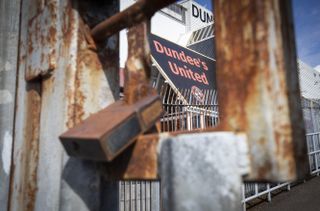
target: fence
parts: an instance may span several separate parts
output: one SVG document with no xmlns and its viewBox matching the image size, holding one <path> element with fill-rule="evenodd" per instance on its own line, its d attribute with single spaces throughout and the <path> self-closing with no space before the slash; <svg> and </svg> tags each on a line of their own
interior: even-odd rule
<svg viewBox="0 0 320 211">
<path fill-rule="evenodd" d="M 307 133 L 306 136 L 307 141 L 308 151 L 310 170 L 310 175 L 319 175 L 320 169 L 320 139 L 319 118 L 320 112 L 319 101 L 315 100 L 309 100 L 302 97 L 302 106 L 306 128 Z M 267 201 L 271 201 L 272 196 L 272 192 L 276 191 L 285 187 L 290 191 L 291 183 L 280 183 L 276 184 L 266 183 L 245 183 L 243 186 L 243 198 L 242 202 L 243 206 L 243 210 L 246 210 L 246 204 L 249 202 L 253 202 L 254 200 L 263 196 L 266 196 Z"/>
<path fill-rule="evenodd" d="M 161 79 L 155 84 L 162 98 L 163 107 L 165 112 L 161 119 L 161 128 L 162 132 L 179 131 L 210 127 L 217 125 L 219 120 L 218 113 L 218 109 L 217 94 L 215 90 L 207 90 L 203 92 L 203 101 L 199 102 L 189 89 L 179 90 L 179 95 L 176 90 L 172 88 Z M 137 210 L 147 211 L 157 211 L 161 210 L 160 189 L 160 182 L 156 181 L 121 181 L 119 184 L 120 211 L 127 211 Z M 307 133 L 307 139 L 310 170 L 311 175 L 319 174 L 320 170 L 320 135 L 318 115 L 320 115 L 319 102 L 302 98 L 302 103 Z M 247 204 L 251 202 L 253 206 L 257 198 L 266 197 L 267 201 L 271 201 L 272 193 L 281 189 L 291 190 L 291 183 L 244 183 L 242 188 L 243 198 L 241 202 L 245 211 Z"/>
<path fill-rule="evenodd" d="M 82 120 L 113 102 L 118 96 L 118 44 L 118 36 L 109 37 L 107 42 L 101 42 L 95 50 L 90 34 L 89 28 L 106 19 L 118 11 L 119 1 L 114 1 L 105 3 L 96 1 L 43 1 L 39 4 L 34 4 L 33 0 L 19 0 L 11 1 L 5 0 L 2 5 L 2 26 L 1 41 L 4 57 L 0 62 L 4 68 L 1 76 L 5 82 L 1 84 L 3 98 L 0 113 L 2 115 L 0 133 L 4 140 L 1 145 L 3 169 L 0 173 L 1 183 L 0 202 L 0 210 L 22 210 L 26 208 L 30 210 L 98 210 L 103 208 L 112 191 L 105 190 L 101 173 L 95 163 L 69 158 L 64 152 L 57 138 L 64 130 L 78 123 Z M 202 105 L 186 104 L 165 105 L 167 113 L 162 120 L 162 130 L 191 129 L 213 125 L 218 122 L 218 117 L 214 110 L 217 106 L 214 100 L 208 100 L 208 108 Z M 137 181 L 119 182 L 119 205 L 121 210 L 160 210 L 160 186 L 158 182 Z M 169 113 L 177 108 L 182 121 L 176 121 Z M 46 59 L 39 59 L 39 53 L 43 51 Z M 193 96 L 187 96 L 185 100 L 192 102 Z M 205 96 L 209 97 L 217 94 L 208 92 Z M 175 124 L 170 125 L 169 119 L 174 120 Z M 34 65 L 38 68 L 30 68 L 30 64 Z M 47 47 L 52 50 L 47 53 Z M 169 102 L 171 98 L 164 98 Z M 212 112 L 206 112 L 212 108 Z"/>
<path fill-rule="evenodd" d="M 218 113 L 217 92 L 214 90 L 204 90 L 201 102 L 193 95 L 191 90 L 188 89 L 178 90 L 173 89 L 170 85 L 166 83 L 162 79 L 153 85 L 158 88 L 162 101 L 164 113 L 160 121 L 161 123 L 161 132 L 179 131 L 210 127 L 217 125 L 218 121 Z M 160 194 L 161 190 L 159 181 L 119 181 L 119 211 L 161 211 L 161 205 Z"/>
<path fill-rule="evenodd" d="M 243 198 L 242 202 L 243 206 L 243 210 L 246 210 L 246 203 L 247 203 L 265 195 L 267 199 L 270 203 L 272 196 L 272 192 L 276 191 L 283 188 L 284 186 L 288 190 L 290 190 L 292 184 L 288 183 L 279 183 L 275 184 L 267 183 L 245 183 L 243 186 Z M 319 162 L 320 164 L 320 155 L 319 157 L 320 149 L 320 132 L 316 132 L 318 133 L 312 133 L 305 135 L 307 136 L 308 150 L 310 169 L 310 174 L 313 175 L 319 175 L 320 169 Z"/>
<path fill-rule="evenodd" d="M 160 182 L 156 181 L 120 181 L 119 184 L 119 210 L 122 211 L 160 211 L 160 204 L 161 206 L 160 199 Z"/>
<path fill-rule="evenodd" d="M 183 130 L 189 130 L 210 127 L 217 125 L 219 119 L 218 114 L 217 93 L 213 90 L 204 92 L 204 103 L 199 103 L 191 93 L 191 90 L 179 90 L 180 96 L 168 84 L 164 84 L 159 91 L 162 97 L 164 110 L 165 112 L 161 120 L 161 128 L 163 132 Z M 126 182 L 122 181 L 119 186 L 120 190 L 120 211 L 136 210 L 155 211 L 161 210 L 160 189 L 160 182 L 156 181 L 130 181 Z M 251 202 L 254 206 L 255 199 L 262 197 L 266 197 L 267 201 L 271 201 L 272 193 L 281 189 L 291 190 L 291 183 L 243 183 L 243 201 L 242 199 L 243 210 L 246 210 L 247 204 Z M 313 132 L 306 135 L 307 139 L 310 168 L 310 175 L 320 174 L 320 132 Z M 310 106 L 310 100 L 302 99 L 307 131 L 318 130 L 318 123 L 316 118 L 320 113 L 319 107 L 314 106 Z M 307 109 L 311 110 L 308 113 Z"/>
<path fill-rule="evenodd" d="M 193 94 L 191 90 L 186 89 L 182 90 L 179 90 L 179 95 L 175 92 L 176 91 L 167 84 L 162 87 L 160 94 L 162 97 L 163 102 L 163 106 L 165 113 L 161 120 L 161 128 L 163 132 L 189 130 L 201 128 L 211 127 L 218 124 L 218 113 L 217 94 L 215 90 L 207 90 L 203 92 L 203 101 L 199 102 Z"/>
</svg>

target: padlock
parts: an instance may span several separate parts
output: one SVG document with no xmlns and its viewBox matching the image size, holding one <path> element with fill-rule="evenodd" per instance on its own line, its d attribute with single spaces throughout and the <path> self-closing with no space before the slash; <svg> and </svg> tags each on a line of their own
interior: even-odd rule
<svg viewBox="0 0 320 211">
<path fill-rule="evenodd" d="M 65 149 L 70 156 L 93 160 L 110 161 L 121 152 L 125 149 L 141 134 L 145 132 L 152 127 L 160 117 L 162 113 L 162 104 L 158 95 L 152 94 L 140 100 L 133 104 L 128 104 L 122 100 L 114 103 L 90 117 L 75 127 L 69 130 L 60 136 L 60 139 Z"/>
</svg>

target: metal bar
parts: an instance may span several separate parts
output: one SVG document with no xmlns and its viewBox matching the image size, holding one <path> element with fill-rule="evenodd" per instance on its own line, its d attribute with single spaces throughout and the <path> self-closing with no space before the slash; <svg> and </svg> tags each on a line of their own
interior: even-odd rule
<svg viewBox="0 0 320 211">
<path fill-rule="evenodd" d="M 307 154 L 312 155 L 318 153 L 320 153 L 320 150 L 315 150 L 317 151 L 310 152 Z"/>
<path fill-rule="evenodd" d="M 256 196 L 259 192 L 258 187 L 258 183 L 256 183 L 255 186 L 255 194 Z"/>
<path fill-rule="evenodd" d="M 150 19 L 156 11 L 162 9 L 170 4 L 175 2 L 175 0 L 156 0 L 152 1 L 144 0 L 140 0 L 125 10 L 107 19 L 96 26 L 92 30 L 92 34 L 93 38 L 97 41 L 101 41 L 125 28 L 132 27 L 130 26 L 136 25 L 142 22 Z"/>
<path fill-rule="evenodd" d="M 318 169 L 318 158 L 316 150 L 316 146 L 315 137 L 313 134 L 312 139 L 312 140 L 314 148 L 315 152 L 314 150 L 315 154 L 314 152 L 315 160 L 315 169 Z"/>
<path fill-rule="evenodd" d="M 242 184 L 242 188 L 241 186 L 242 192 L 242 199 L 245 199 L 245 184 Z M 242 201 L 242 206 L 243 204 L 242 209 L 244 211 L 246 211 L 246 202 L 244 201 Z"/>
<path fill-rule="evenodd" d="M 151 64 L 150 51 L 148 42 L 147 35 L 150 31 L 150 21 L 146 21 L 129 29 L 128 34 L 128 58 L 126 62 L 125 71 L 124 99 L 127 103 L 131 104 L 137 101 L 151 93 L 155 93 L 155 90 L 151 88 L 149 83 L 151 72 Z"/>
<path fill-rule="evenodd" d="M 267 186 L 268 196 L 268 202 L 271 202 L 271 196 L 270 185 L 268 182 Z"/>
<path fill-rule="evenodd" d="M 269 192 L 271 192 L 278 189 L 283 187 L 289 184 L 290 183 L 284 183 L 280 185 L 278 185 L 269 189 L 269 191 L 267 190 L 264 191 L 252 196 L 248 197 L 241 201 L 243 202 L 247 202 L 251 200 L 266 194 Z"/>
<path fill-rule="evenodd" d="M 247 133 L 251 151 L 251 166 L 252 171 L 247 179 L 252 180 L 260 180 L 281 181 L 294 180 L 297 176 L 302 177 L 308 174 L 308 165 L 305 140 L 305 134 L 301 108 L 299 84 L 297 70 L 295 46 L 291 6 L 291 0 L 256 1 L 214 0 L 216 35 L 216 50 L 219 57 L 217 61 L 217 82 L 219 96 L 220 130 L 231 131 L 242 131 Z"/>
<path fill-rule="evenodd" d="M 311 133 L 307 133 L 306 136 L 316 135 L 320 135 L 320 132 L 315 132 Z"/>
</svg>

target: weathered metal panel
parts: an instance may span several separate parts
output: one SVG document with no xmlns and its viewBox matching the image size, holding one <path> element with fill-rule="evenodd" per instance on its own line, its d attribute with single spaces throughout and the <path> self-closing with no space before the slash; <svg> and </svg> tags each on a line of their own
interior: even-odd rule
<svg viewBox="0 0 320 211">
<path fill-rule="evenodd" d="M 248 173 L 249 169 L 248 151 L 246 143 L 246 136 L 241 134 L 235 134 L 228 132 L 214 132 L 209 133 L 181 135 L 174 137 L 165 137 L 160 140 L 159 150 L 160 154 L 160 171 L 162 186 L 162 192 L 164 203 L 164 210 L 177 211 L 211 210 L 222 211 L 226 210 L 230 211 L 241 210 L 241 197 L 242 175 Z"/>
<path fill-rule="evenodd" d="M 102 207 L 111 206 L 105 201 L 104 194 L 109 186 L 101 186 L 101 177 L 99 171 L 99 164 L 70 158 L 65 154 L 57 137 L 68 128 L 78 123 L 91 114 L 96 112 L 114 101 L 115 97 L 119 95 L 118 78 L 118 52 L 118 37 L 114 36 L 99 45 L 97 51 L 90 39 L 90 32 L 87 28 L 93 26 L 119 10 L 117 1 L 103 3 L 87 1 L 57 1 L 56 20 L 57 20 L 56 33 L 58 39 L 55 44 L 59 57 L 54 71 L 39 80 L 26 83 L 25 74 L 28 69 L 28 37 L 30 33 L 28 26 L 30 19 L 42 11 L 46 4 L 29 0 L 24 0 L 22 6 L 22 16 L 20 48 L 20 62 L 18 82 L 18 102 L 15 134 L 13 182 L 11 188 L 11 210 L 98 210 Z M 110 192 L 118 190 L 111 189 Z"/>
<path fill-rule="evenodd" d="M 221 121 L 220 130 L 233 131 L 243 131 L 247 133 L 251 151 L 252 171 L 249 178 L 256 180 L 266 180 L 281 181 L 294 180 L 298 176 L 308 174 L 304 129 L 301 111 L 299 85 L 297 70 L 293 27 L 290 0 L 283 1 L 277 0 L 265 1 L 261 0 L 255 1 L 246 0 L 242 1 L 233 0 L 229 1 L 217 0 L 215 1 L 217 64 L 218 99 Z"/>
<path fill-rule="evenodd" d="M 16 84 L 18 50 L 20 15 L 20 0 L 2 0 L 0 3 L 0 210 L 7 210 L 9 195 L 10 176 L 12 164 L 12 154 L 14 118 L 15 106 Z"/>
<path fill-rule="evenodd" d="M 36 14 L 37 7 L 33 7 L 33 11 L 28 7 L 29 1 L 23 1 L 21 7 L 21 17 L 26 17 L 21 20 L 20 28 L 19 63 L 19 68 L 17 76 L 17 102 L 14 137 L 13 162 L 13 167 L 11 176 L 12 180 L 11 184 L 10 203 L 10 210 L 20 210 L 24 208 L 32 211 L 34 207 L 35 193 L 37 188 L 36 183 L 37 171 L 38 149 L 39 122 L 40 116 L 40 88 L 39 84 L 25 84 L 25 62 L 27 49 L 27 45 L 24 38 L 27 38 L 27 31 L 21 29 L 27 26 L 28 14 Z M 34 4 L 38 6 L 42 4 Z M 22 9 L 26 7 L 29 9 Z"/>
</svg>

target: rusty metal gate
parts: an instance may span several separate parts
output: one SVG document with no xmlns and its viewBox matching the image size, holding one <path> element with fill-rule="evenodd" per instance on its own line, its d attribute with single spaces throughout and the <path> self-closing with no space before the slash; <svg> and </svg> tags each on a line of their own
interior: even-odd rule
<svg viewBox="0 0 320 211">
<path fill-rule="evenodd" d="M 0 89 L 0 139 L 1 162 L 0 167 L 0 210 L 114 210 L 118 209 L 119 184 L 110 182 L 111 173 L 120 174 L 117 178 L 154 180 L 159 178 L 157 160 L 166 154 L 157 154 L 158 136 L 146 136 L 140 139 L 112 162 L 108 163 L 89 161 L 69 157 L 65 152 L 58 138 L 61 133 L 114 102 L 119 96 L 119 60 L 118 35 L 114 35 L 122 28 L 132 26 L 150 18 L 155 11 L 175 1 L 171 0 L 155 1 L 138 1 L 137 13 L 124 14 L 111 19 L 109 27 L 99 39 L 94 40 L 92 30 L 99 23 L 119 12 L 118 1 L 61 0 L 3 0 L 1 4 Z M 217 38 L 218 72 L 217 76 L 219 96 L 220 131 L 228 131 L 233 140 L 238 140 L 234 134 L 240 131 L 248 136 L 249 154 L 251 162 L 245 169 L 239 169 L 233 181 L 239 186 L 242 174 L 247 174 L 246 180 L 258 180 L 288 181 L 305 175 L 307 171 L 305 155 L 306 149 L 302 116 L 300 112 L 299 91 L 291 14 L 290 1 L 258 1 L 246 2 L 235 0 L 227 1 L 215 0 Z M 164 130 L 202 128 L 217 122 L 216 110 L 206 110 L 194 104 L 191 98 L 187 106 L 172 101 L 177 99 L 169 88 L 164 87 L 166 108 L 168 112 L 161 123 Z M 157 194 L 160 188 L 155 189 L 156 195 L 152 195 L 148 183 L 143 183 L 138 189 L 131 188 L 130 193 L 144 193 L 145 203 L 135 203 L 131 199 L 128 209 L 140 206 L 151 210 L 153 199 L 158 200 Z M 145 39 L 138 39 L 134 31 L 135 38 L 133 44 L 137 44 L 141 54 L 147 53 Z M 230 203 L 223 203 L 222 208 L 230 206 L 236 207 L 237 201 Z M 227 142 L 233 147 L 235 161 L 237 142 Z M 207 105 L 216 109 L 215 100 L 211 99 Z M 216 137 L 213 150 L 222 143 Z M 263 115 L 267 107 L 269 115 L 267 120 Z M 127 17 L 123 22 L 117 22 L 119 17 Z M 169 111 L 178 114 L 178 118 L 172 117 Z M 263 131 L 256 127 L 257 122 L 262 125 Z M 237 13 L 239 18 L 228 18 Z M 148 23 L 144 22 L 141 26 L 147 28 Z M 231 174 L 224 174 L 219 181 Z M 203 201 L 206 206 L 211 201 Z M 182 93 L 191 91 L 181 89 Z M 129 163 L 122 162 L 125 157 Z M 239 35 L 235 39 L 234 32 Z M 121 169 L 125 163 L 127 168 Z"/>
</svg>

